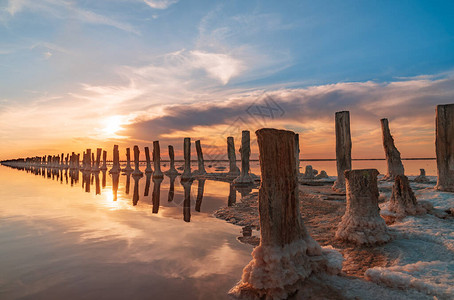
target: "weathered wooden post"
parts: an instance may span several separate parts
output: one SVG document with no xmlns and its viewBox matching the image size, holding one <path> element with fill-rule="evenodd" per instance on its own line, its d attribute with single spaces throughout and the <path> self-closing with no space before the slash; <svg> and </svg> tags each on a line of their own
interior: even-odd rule
<svg viewBox="0 0 454 300">
<path fill-rule="evenodd" d="M 302 219 L 299 206 L 295 148 L 295 140 L 294 133 L 290 131 L 271 129 L 261 129 L 256 132 L 260 154 L 259 158 L 262 178 L 259 193 L 260 232 L 261 236 L 260 245 L 254 249 L 252 253 L 253 259 L 243 270 L 242 280 L 229 293 L 239 297 L 255 298 L 280 299 L 286 298 L 297 289 L 299 284 L 313 272 L 319 272 L 326 268 L 327 262 L 326 254 L 307 232 Z M 332 269 L 333 274 L 341 270 L 341 265 L 335 265 Z M 337 252 L 336 257 L 341 256 Z"/>
<path fill-rule="evenodd" d="M 191 164 L 191 142 L 190 138 L 184 138 L 184 170 L 182 175 L 181 176 L 181 180 L 188 180 L 192 179 Z"/>
<path fill-rule="evenodd" d="M 119 152 L 118 145 L 114 145 L 113 152 L 113 158 L 112 167 L 109 172 L 110 173 L 119 173 L 121 170 L 119 158 Z"/>
<path fill-rule="evenodd" d="M 153 178 L 163 178 L 163 174 L 161 170 L 160 159 L 160 148 L 159 141 L 154 141 L 153 144 L 153 159 L 154 167 Z"/>
<path fill-rule="evenodd" d="M 139 168 L 140 160 L 140 151 L 138 146 L 136 144 L 133 149 L 134 151 L 134 170 L 132 174 L 134 176 L 139 176 L 139 177 L 143 176 L 143 174 L 140 170 Z"/>
<path fill-rule="evenodd" d="M 239 176 L 240 174 L 240 169 L 237 167 L 236 162 L 236 155 L 234 143 L 234 138 L 232 137 L 227 137 L 227 151 L 229 162 L 229 170 L 228 175 L 235 178 Z"/>
<path fill-rule="evenodd" d="M 377 181 L 377 175 L 380 173 L 375 169 L 361 169 L 359 170 L 349 170 L 345 171 L 346 185 L 346 211 L 339 224 L 336 234 L 336 238 L 342 240 L 351 242 L 358 244 L 373 245 L 388 242 L 391 238 L 384 220 L 380 216 L 379 212 L 378 199 L 379 195 Z"/>
<path fill-rule="evenodd" d="M 435 140 L 436 147 L 437 169 L 437 184 L 435 188 L 443 191 L 454 192 L 454 104 L 449 104 L 445 105 L 438 105 L 436 109 L 436 142 Z"/>
<path fill-rule="evenodd" d="M 168 150 L 170 161 L 170 168 L 165 173 L 166 175 L 171 176 L 179 175 L 179 173 L 176 169 L 175 167 L 174 154 L 174 149 L 172 145 L 170 145 L 168 146 Z"/>
<path fill-rule="evenodd" d="M 131 166 L 130 152 L 130 148 L 126 148 L 126 154 L 127 162 L 126 167 L 121 171 L 128 172 L 132 172 L 133 170 Z"/>
<path fill-rule="evenodd" d="M 336 144 L 336 154 L 337 174 L 337 178 L 333 186 L 333 190 L 344 191 L 345 189 L 345 185 L 344 170 L 351 170 L 351 151 L 352 145 L 350 131 L 350 122 L 349 111 L 335 112 L 335 122 Z"/>
<path fill-rule="evenodd" d="M 146 161 L 147 166 L 145 172 L 146 174 L 151 173 L 153 173 L 153 168 L 152 170 L 151 163 L 149 149 L 148 147 L 145 147 L 145 151 Z"/>
<path fill-rule="evenodd" d="M 87 149 L 86 152 L 86 156 L 84 168 L 85 171 L 91 171 L 91 155 L 92 157 L 91 149 Z"/>
<path fill-rule="evenodd" d="M 94 170 L 95 168 L 96 161 L 95 159 L 94 152 L 92 152 L 91 155 L 91 169 Z"/>
<path fill-rule="evenodd" d="M 103 150 L 102 152 L 103 160 L 102 166 L 99 168 L 103 171 L 106 171 L 107 169 L 107 151 Z"/>
<path fill-rule="evenodd" d="M 203 175 L 207 173 L 204 166 L 204 161 L 203 154 L 201 146 L 200 140 L 196 140 L 195 144 L 196 148 L 198 163 L 198 170 L 194 171 L 194 174 L 199 175 Z"/>
<path fill-rule="evenodd" d="M 242 143 L 240 151 L 241 155 L 241 172 L 239 176 L 234 180 L 234 183 L 238 185 L 246 185 L 253 184 L 254 181 L 250 173 L 250 166 L 249 162 L 250 158 L 250 133 L 248 130 L 244 130 L 243 132 L 242 130 Z"/>
<path fill-rule="evenodd" d="M 425 212 L 424 208 L 418 205 L 417 200 L 410 186 L 408 178 L 404 175 L 396 175 L 394 184 L 392 190 L 392 194 L 389 202 L 388 209 L 390 211 L 396 213 L 397 217 L 401 218 L 407 215 L 413 215 Z"/>
<path fill-rule="evenodd" d="M 414 180 L 415 182 L 422 183 L 426 183 L 430 181 L 426 176 L 426 174 L 425 169 L 420 169 L 420 175 L 417 176 Z"/>
<path fill-rule="evenodd" d="M 386 180 L 393 180 L 398 175 L 404 175 L 404 168 L 401 159 L 401 155 L 397 148 L 395 147 L 394 140 L 390 132 L 389 126 L 388 119 L 385 118 L 380 120 L 382 129 L 383 143 L 386 158 L 387 162 L 387 173 L 383 179 Z"/>
<path fill-rule="evenodd" d="M 299 134 L 295 134 L 295 156 L 296 164 L 297 174 L 299 177 L 300 173 L 300 149 L 299 138 Z"/>
<path fill-rule="evenodd" d="M 101 148 L 97 148 L 96 160 L 94 166 L 94 167 L 92 171 L 97 172 L 101 171 L 100 170 L 100 163 L 102 150 Z"/>
</svg>

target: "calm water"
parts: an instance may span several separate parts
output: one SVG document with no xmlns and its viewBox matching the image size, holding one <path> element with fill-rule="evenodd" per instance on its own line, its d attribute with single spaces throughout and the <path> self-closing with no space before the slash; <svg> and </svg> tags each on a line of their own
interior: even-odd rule
<svg viewBox="0 0 454 300">
<path fill-rule="evenodd" d="M 107 174 L 103 188 L 103 173 L 88 180 L 91 184 L 82 186 L 83 176 L 79 172 L 79 182 L 71 184 L 71 178 L 50 173 L 39 176 L 0 165 L 0 299 L 60 299 L 64 298 L 81 299 L 151 299 L 219 299 L 228 298 L 226 293 L 240 278 L 243 267 L 249 262 L 252 246 L 242 244 L 237 241 L 241 228 L 211 217 L 213 211 L 235 200 L 233 194 L 240 199 L 235 190 L 232 195 L 229 183 L 205 181 L 202 198 L 199 186 L 202 182 L 194 181 L 186 190 L 189 200 L 178 177 L 174 183 L 174 197 L 169 201 L 170 178 L 166 177 L 161 183 L 150 181 L 149 193 L 146 197 L 147 180 L 145 176 L 137 181 L 128 177 L 120 174 L 116 198 L 112 189 L 112 178 Z"/>
<path fill-rule="evenodd" d="M 241 228 L 213 218 L 212 213 L 219 208 L 240 200 L 241 195 L 227 183 L 205 180 L 182 186 L 178 177 L 174 181 L 167 177 L 161 182 L 152 180 L 145 176 L 139 179 L 124 175 L 112 178 L 109 174 L 83 176 L 78 172 L 78 180 L 65 172 L 44 172 L 36 175 L 32 173 L 0 166 L 0 299 L 7 299 L 100 299 L 151 299 L 228 299 L 226 292 L 240 279 L 243 267 L 249 262 L 252 246 L 242 244 L 237 241 Z M 407 175 L 418 175 L 420 168 L 425 168 L 428 175 L 436 175 L 435 161 L 404 161 Z M 301 171 L 308 164 L 319 170 L 326 170 L 330 176 L 335 175 L 335 161 L 323 162 L 301 162 Z M 386 171 L 386 161 L 353 161 L 353 168 L 376 168 L 382 173 Z M 259 175 L 259 162 L 251 162 L 251 170 Z M 210 173 L 227 163 L 211 163 Z"/>
</svg>

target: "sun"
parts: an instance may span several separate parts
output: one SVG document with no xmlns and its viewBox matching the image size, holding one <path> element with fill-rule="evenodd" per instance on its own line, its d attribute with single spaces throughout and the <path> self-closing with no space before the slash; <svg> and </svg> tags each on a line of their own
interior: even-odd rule
<svg viewBox="0 0 454 300">
<path fill-rule="evenodd" d="M 104 126 L 102 130 L 103 134 L 109 137 L 115 137 L 118 131 L 122 129 L 122 125 L 126 124 L 125 123 L 124 120 L 122 116 L 113 116 L 106 118 L 103 122 Z"/>
</svg>

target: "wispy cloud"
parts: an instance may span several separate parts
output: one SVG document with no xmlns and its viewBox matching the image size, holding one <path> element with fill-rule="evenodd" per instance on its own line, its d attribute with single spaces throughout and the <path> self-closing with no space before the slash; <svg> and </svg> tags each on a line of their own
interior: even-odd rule
<svg viewBox="0 0 454 300">
<path fill-rule="evenodd" d="M 5 11 L 12 17 L 14 17 L 22 11 L 31 11 L 37 13 L 45 13 L 46 17 L 52 16 L 52 17 L 60 19 L 75 19 L 83 23 L 109 26 L 128 32 L 138 35 L 141 33 L 131 25 L 91 11 L 80 8 L 74 2 L 53 0 L 43 0 L 39 1 L 29 0 L 9 0 L 7 4 L 3 9 Z"/>
<path fill-rule="evenodd" d="M 152 8 L 157 9 L 166 9 L 170 6 L 178 2 L 178 0 L 144 0 L 145 3 Z"/>
</svg>

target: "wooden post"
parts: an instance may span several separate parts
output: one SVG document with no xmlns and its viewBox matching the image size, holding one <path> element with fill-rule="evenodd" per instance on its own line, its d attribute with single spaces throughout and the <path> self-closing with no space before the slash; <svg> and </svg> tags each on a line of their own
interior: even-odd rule
<svg viewBox="0 0 454 300">
<path fill-rule="evenodd" d="M 128 172 L 132 172 L 133 170 L 131 166 L 131 165 L 130 148 L 126 148 L 126 156 L 127 160 L 126 167 L 121 171 Z"/>
<path fill-rule="evenodd" d="M 190 138 L 184 138 L 184 170 L 182 175 L 181 176 L 181 180 L 188 180 L 192 179 L 191 164 L 191 142 Z"/>
<path fill-rule="evenodd" d="M 227 137 L 227 151 L 229 162 L 229 176 L 236 178 L 240 175 L 240 169 L 237 167 L 236 162 L 236 155 L 234 143 L 234 138 L 232 137 Z"/>
<path fill-rule="evenodd" d="M 250 173 L 250 166 L 249 162 L 250 158 L 250 132 L 246 130 L 242 132 L 242 143 L 240 151 L 241 155 L 241 172 L 239 176 L 233 181 L 237 185 L 248 185 L 253 184 L 254 181 Z"/>
<path fill-rule="evenodd" d="M 351 170 L 351 151 L 352 145 L 350 131 L 350 119 L 348 111 L 335 112 L 335 122 L 336 144 L 336 154 L 337 174 L 337 178 L 333 186 L 333 190 L 345 191 L 345 185 L 344 170 Z"/>
<path fill-rule="evenodd" d="M 387 162 L 387 173 L 383 179 L 386 180 L 394 180 L 397 175 L 404 175 L 404 168 L 401 159 L 400 153 L 394 144 L 394 140 L 390 132 L 388 120 L 385 118 L 380 120 L 382 129 L 383 143 L 386 158 Z"/>
<path fill-rule="evenodd" d="M 436 141 L 437 173 L 438 173 L 436 189 L 450 192 L 454 192 L 454 104 L 449 104 L 445 105 L 438 105 L 436 109 Z"/>
<path fill-rule="evenodd" d="M 147 173 L 153 173 L 153 170 L 151 166 L 151 162 L 150 158 L 149 149 L 148 147 L 145 147 L 146 162 L 147 166 L 145 172 L 145 173 L 149 174 Z"/>
<path fill-rule="evenodd" d="M 172 145 L 170 145 L 168 146 L 168 150 L 170 161 L 170 165 L 169 170 L 168 170 L 164 173 L 169 176 L 174 176 L 179 175 L 179 172 L 177 171 L 175 167 L 174 154 L 174 149 Z"/>
<path fill-rule="evenodd" d="M 230 294 L 240 297 L 251 298 L 285 299 L 290 293 L 294 293 L 300 283 L 312 273 L 326 267 L 327 260 L 320 246 L 309 235 L 302 220 L 299 206 L 295 148 L 295 134 L 290 131 L 271 129 L 261 129 L 256 132 L 260 155 L 259 157 L 262 177 L 259 193 L 260 234 L 260 245 L 252 251 L 253 260 L 244 268 L 242 279 L 235 287 L 231 289 Z M 337 264 L 332 272 L 340 272 L 341 266 Z"/>
<path fill-rule="evenodd" d="M 159 141 L 154 141 L 153 144 L 153 157 L 154 169 L 153 178 L 163 178 L 163 174 L 161 170 L 160 161 L 160 148 Z"/>
<path fill-rule="evenodd" d="M 377 181 L 377 175 L 380 173 L 375 169 L 362 169 L 358 170 L 349 170 L 345 171 L 346 185 L 346 211 L 339 224 L 336 234 L 336 238 L 342 240 L 362 245 L 371 245 L 384 243 L 389 241 L 391 237 L 386 226 L 385 222 L 381 217 L 379 213 L 378 198 L 379 195 Z"/>
</svg>

